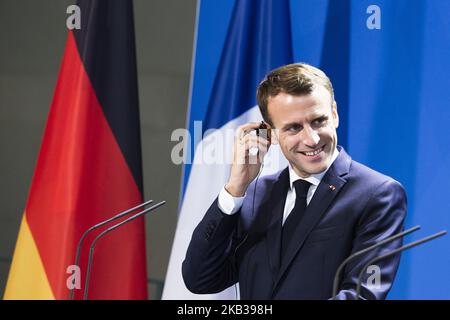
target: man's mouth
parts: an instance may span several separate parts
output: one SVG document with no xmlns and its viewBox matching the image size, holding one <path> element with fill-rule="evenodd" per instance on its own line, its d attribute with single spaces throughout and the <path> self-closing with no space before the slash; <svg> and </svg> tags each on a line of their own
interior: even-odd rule
<svg viewBox="0 0 450 320">
<path fill-rule="evenodd" d="M 303 152 L 301 151 L 299 152 L 306 156 L 311 157 L 313 157 L 317 155 L 324 150 L 324 146 L 321 147 L 311 151 L 305 151 Z"/>
</svg>

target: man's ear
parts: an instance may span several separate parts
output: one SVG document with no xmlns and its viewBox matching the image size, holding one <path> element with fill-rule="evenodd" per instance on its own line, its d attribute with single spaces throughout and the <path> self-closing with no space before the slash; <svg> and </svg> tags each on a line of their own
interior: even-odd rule
<svg viewBox="0 0 450 320">
<path fill-rule="evenodd" d="M 332 113 L 334 125 L 335 128 L 338 128 L 339 124 L 339 116 L 337 110 L 337 105 L 336 101 L 334 101 L 332 107 Z"/>
</svg>

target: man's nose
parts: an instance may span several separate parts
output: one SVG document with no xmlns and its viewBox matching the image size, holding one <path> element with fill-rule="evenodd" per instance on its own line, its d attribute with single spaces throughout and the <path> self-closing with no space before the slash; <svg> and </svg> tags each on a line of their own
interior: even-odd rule
<svg viewBox="0 0 450 320">
<path fill-rule="evenodd" d="M 301 135 L 302 142 L 304 145 L 314 147 L 319 143 L 320 139 L 320 138 L 317 132 L 310 127 L 306 126 L 305 126 L 301 132 L 302 137 Z"/>
</svg>

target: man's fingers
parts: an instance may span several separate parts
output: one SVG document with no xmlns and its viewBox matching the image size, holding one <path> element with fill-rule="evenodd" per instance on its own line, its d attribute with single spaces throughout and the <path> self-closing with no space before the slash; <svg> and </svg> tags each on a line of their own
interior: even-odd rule
<svg viewBox="0 0 450 320">
<path fill-rule="evenodd" d="M 263 157 L 268 151 L 269 145 L 266 140 L 262 142 L 260 141 L 255 140 L 251 140 L 246 143 L 247 144 L 242 145 L 238 153 L 239 164 L 242 164 L 249 163 L 248 160 L 249 157 L 253 157 L 259 154 L 259 155 Z"/>
<path fill-rule="evenodd" d="M 269 148 L 270 144 L 267 140 L 261 137 L 255 136 L 248 136 L 248 135 L 243 138 L 243 143 L 238 145 L 238 149 L 241 155 L 243 153 L 247 154 L 249 149 L 253 148 L 257 148 L 261 150 L 264 150 Z"/>
<path fill-rule="evenodd" d="M 256 164 L 261 163 L 262 159 L 267 152 L 270 146 L 270 142 L 263 137 L 248 133 L 253 130 L 259 128 L 260 123 L 249 123 L 239 127 L 237 131 L 238 135 L 237 136 L 239 140 L 236 145 L 237 149 L 236 156 L 235 160 L 237 164 L 241 165 L 250 164 Z"/>
<path fill-rule="evenodd" d="M 245 162 L 246 163 L 252 165 L 257 164 L 261 164 L 265 155 L 267 154 L 268 150 L 267 146 L 266 145 L 258 144 L 258 148 L 253 147 L 246 151 Z"/>
<path fill-rule="evenodd" d="M 258 136 L 254 135 L 245 135 L 242 139 L 242 144 L 244 145 L 250 142 L 257 142 L 261 143 L 265 145 L 269 145 L 269 141 L 263 137 Z"/>
<path fill-rule="evenodd" d="M 241 139 L 245 136 L 252 130 L 258 129 L 260 125 L 260 122 L 249 122 L 251 123 L 247 123 L 238 127 L 236 131 L 236 137 L 237 139 Z"/>
<path fill-rule="evenodd" d="M 248 151 L 253 148 L 256 148 L 262 150 L 267 149 L 267 144 L 256 141 L 251 141 L 244 145 L 243 150 L 247 152 Z"/>
</svg>

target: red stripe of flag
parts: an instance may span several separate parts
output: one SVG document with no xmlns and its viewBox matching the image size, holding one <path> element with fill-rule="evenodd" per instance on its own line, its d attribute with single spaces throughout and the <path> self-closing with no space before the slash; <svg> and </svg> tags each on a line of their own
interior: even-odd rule
<svg viewBox="0 0 450 320">
<path fill-rule="evenodd" d="M 66 272 L 68 266 L 74 263 L 77 242 L 86 229 L 118 212 L 142 202 L 141 179 L 140 159 L 133 159 L 131 168 L 129 158 L 140 154 L 139 129 L 138 115 L 121 119 L 129 122 L 118 130 L 105 114 L 111 115 L 110 105 L 102 105 L 92 82 L 92 77 L 82 59 L 73 32 L 69 33 L 64 55 L 26 208 L 26 218 L 52 291 L 56 299 L 68 299 L 70 292 L 65 283 L 69 276 Z M 147 288 L 144 219 L 140 218 L 102 238 L 96 248 L 89 290 L 89 299 L 147 299 Z M 130 96 L 131 105 L 124 103 L 112 111 L 124 114 L 137 113 L 137 87 L 126 92 L 122 97 Z M 117 93 L 117 88 L 108 88 L 107 78 L 115 77 L 114 70 L 99 69 L 106 74 L 95 74 L 95 82 L 105 79 L 106 85 L 101 87 L 103 97 Z M 88 248 L 92 237 L 86 240 L 80 263 L 83 289 L 87 262 Z M 82 290 L 76 290 L 75 298 L 82 299 Z M 122 128 L 133 128 L 133 134 L 127 134 Z M 91 57 L 97 54 L 94 48 L 84 47 L 84 50 L 93 50 Z M 86 28 L 97 28 L 96 24 L 92 23 Z M 100 10 L 95 14 L 109 14 Z M 118 132 L 121 138 L 120 143 L 117 139 Z M 94 10 L 95 6 L 84 8 Z M 135 69 L 130 74 L 136 76 Z M 113 33 L 109 40 L 114 41 Z M 88 18 L 87 12 L 81 12 Z M 134 40 L 128 43 L 134 46 Z M 110 59 L 102 55 L 101 59 Z"/>
</svg>

